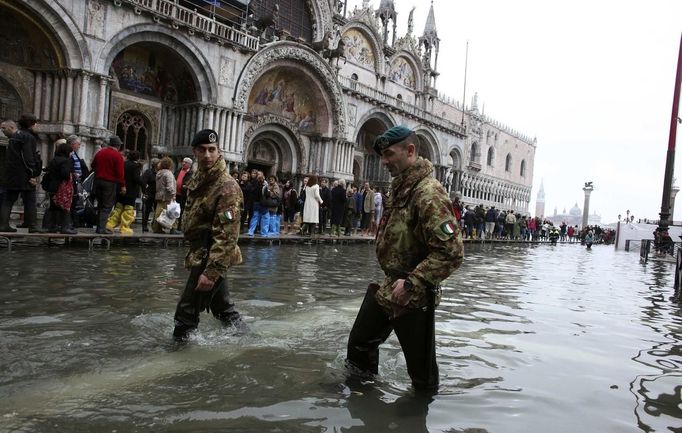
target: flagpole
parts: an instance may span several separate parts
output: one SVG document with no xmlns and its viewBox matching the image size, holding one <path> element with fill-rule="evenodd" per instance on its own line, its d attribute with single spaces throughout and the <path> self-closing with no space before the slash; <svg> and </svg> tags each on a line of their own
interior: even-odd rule
<svg viewBox="0 0 682 433">
<path fill-rule="evenodd" d="M 468 50 L 469 42 L 467 39 L 466 44 L 465 60 L 464 83 L 463 95 L 462 106 L 462 113 L 461 126 L 464 126 L 465 120 L 466 95 L 467 72 L 468 68 Z"/>
<path fill-rule="evenodd" d="M 663 192 L 660 216 L 659 225 L 657 230 L 660 232 L 667 230 L 672 220 L 670 213 L 670 205 L 674 168 L 675 154 L 676 136 L 679 111 L 680 90 L 682 81 L 682 36 L 681 34 L 677 66 L 676 79 L 674 88 L 673 103 L 670 125 L 669 139 L 666 163 Z"/>
</svg>

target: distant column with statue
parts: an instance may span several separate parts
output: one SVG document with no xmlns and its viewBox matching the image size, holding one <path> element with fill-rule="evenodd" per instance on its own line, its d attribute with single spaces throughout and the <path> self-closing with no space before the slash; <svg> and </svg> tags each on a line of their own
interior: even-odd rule
<svg viewBox="0 0 682 433">
<path fill-rule="evenodd" d="M 591 194 L 594 189 L 593 182 L 585 182 L 585 185 L 583 189 L 585 196 L 583 212 L 582 226 L 583 228 L 588 226 L 589 209 L 590 197 Z"/>
</svg>

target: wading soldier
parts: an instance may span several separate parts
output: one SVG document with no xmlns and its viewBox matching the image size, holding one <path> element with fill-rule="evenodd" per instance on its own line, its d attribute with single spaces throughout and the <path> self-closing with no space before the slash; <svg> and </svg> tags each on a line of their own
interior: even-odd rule
<svg viewBox="0 0 682 433">
<path fill-rule="evenodd" d="M 215 131 L 206 129 L 197 133 L 192 141 L 193 152 L 199 168 L 187 184 L 187 199 L 184 211 L 182 231 L 186 240 L 190 241 L 190 248 L 185 260 L 186 267 L 190 269 L 190 275 L 176 310 L 174 336 L 178 340 L 185 340 L 190 332 L 198 326 L 200 313 L 206 309 L 226 325 L 232 325 L 240 331 L 245 331 L 246 327 L 230 299 L 227 283 L 224 275 L 228 268 L 242 262 L 242 256 L 237 243 L 240 230 L 240 214 L 243 202 L 242 192 L 237 182 L 230 175 L 218 146 L 218 137 Z"/>
<path fill-rule="evenodd" d="M 350 334 L 347 351 L 347 360 L 351 374 L 367 377 L 378 373 L 379 345 L 385 341 L 392 331 L 396 332 L 406 360 L 408 371 L 415 389 L 436 390 L 439 382 L 438 369 L 436 361 L 434 310 L 440 299 L 440 283 L 460 265 L 463 259 L 463 245 L 460 232 L 446 192 L 440 183 L 432 177 L 433 167 L 430 162 L 418 156 L 417 137 L 410 129 L 400 126 L 390 129 L 376 139 L 373 147 L 393 177 L 390 196 L 385 204 L 385 213 L 378 229 L 376 244 L 377 258 L 385 274 L 383 284 L 370 284 Z"/>
</svg>

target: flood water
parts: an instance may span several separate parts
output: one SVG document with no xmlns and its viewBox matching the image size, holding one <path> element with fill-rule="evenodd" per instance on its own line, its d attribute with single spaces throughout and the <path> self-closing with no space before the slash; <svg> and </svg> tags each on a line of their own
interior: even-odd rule
<svg viewBox="0 0 682 433">
<path fill-rule="evenodd" d="M 432 400 L 416 397 L 411 390 L 403 356 L 394 335 L 382 346 L 379 381 L 352 389 L 346 386 L 343 366 L 347 337 L 369 280 L 381 278 L 371 245 L 244 246 L 245 263 L 229 272 L 229 285 L 238 308 L 253 331 L 240 337 L 223 328 L 209 315 L 203 314 L 199 330 L 187 345 L 179 348 L 171 340 L 173 310 L 188 274 L 182 267 L 183 249 L 127 248 L 91 251 L 75 248 L 16 248 L 10 253 L 0 250 L 0 431 L 5 432 L 519 432 L 682 432 L 682 311 L 671 302 L 673 265 L 660 263 L 639 264 L 638 255 L 596 245 L 591 252 L 577 245 L 511 246 L 467 245 L 465 264 L 444 284 L 443 301 L 437 311 L 437 339 L 442 388 Z"/>
</svg>

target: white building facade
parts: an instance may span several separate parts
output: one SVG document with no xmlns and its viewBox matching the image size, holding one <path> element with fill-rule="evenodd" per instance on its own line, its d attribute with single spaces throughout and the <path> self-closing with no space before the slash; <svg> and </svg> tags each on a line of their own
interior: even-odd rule
<svg viewBox="0 0 682 433">
<path fill-rule="evenodd" d="M 297 179 L 307 173 L 386 187 L 390 177 L 370 147 L 375 137 L 394 125 L 405 125 L 417 131 L 420 154 L 434 163 L 434 175 L 452 192 L 461 192 L 464 203 L 481 203 L 528 214 L 537 142 L 479 113 L 476 97 L 469 108 L 440 96 L 437 90 L 439 45 L 433 5 L 421 36 L 415 36 L 412 16 L 406 34 L 397 35 L 394 1 L 382 0 L 377 10 L 365 0 L 363 7 L 349 12 L 344 2 L 329 0 L 230 0 L 217 7 L 213 1 L 195 0 L 0 0 L 0 36 L 6 49 L 0 51 L 0 120 L 17 118 L 22 111 L 38 115 L 43 159 L 52 153 L 51 142 L 60 137 L 76 133 L 84 139 L 80 155 L 87 161 L 112 134 L 120 136 L 126 148 L 138 150 L 145 159 L 162 153 L 179 157 L 190 154 L 189 141 L 196 131 L 208 127 L 219 132 L 221 148 L 232 170 L 256 168 L 283 178 Z M 0 153 L 8 141 L 0 134 Z"/>
</svg>

